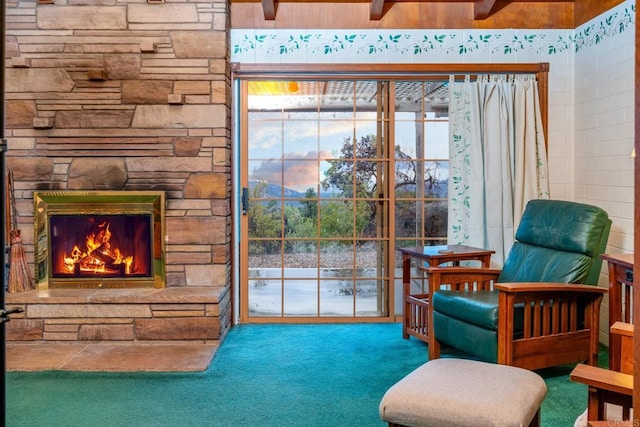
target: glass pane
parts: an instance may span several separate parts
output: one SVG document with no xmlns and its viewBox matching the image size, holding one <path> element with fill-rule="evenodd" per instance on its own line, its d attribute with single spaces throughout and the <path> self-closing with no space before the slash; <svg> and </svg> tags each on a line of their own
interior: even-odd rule
<svg viewBox="0 0 640 427">
<path fill-rule="evenodd" d="M 421 107 L 422 98 L 424 97 L 424 82 L 416 81 L 398 81 L 395 85 L 396 104 L 402 111 L 406 111 L 408 109 L 416 109 Z"/>
<path fill-rule="evenodd" d="M 395 270 L 394 276 L 395 280 L 394 281 L 394 305 L 392 313 L 398 314 L 402 314 L 404 309 L 403 306 L 403 293 L 402 272 L 402 268 Z"/>
<path fill-rule="evenodd" d="M 326 108 L 335 108 L 338 106 L 353 105 L 354 95 L 354 81 L 339 81 L 327 81 L 322 95 L 323 105 Z"/>
<path fill-rule="evenodd" d="M 282 276 L 282 270 L 279 268 L 263 268 L 257 267 L 259 268 L 249 268 L 249 279 L 256 279 L 258 282 L 267 280 L 268 279 L 280 279 Z M 257 283 L 258 285 L 261 283 Z"/>
<path fill-rule="evenodd" d="M 249 302 L 249 312 L 251 316 L 280 316 L 282 309 L 281 297 L 282 289 L 282 282 L 279 280 L 265 280 L 259 279 L 257 280 L 249 280 L 248 286 Z"/>
<path fill-rule="evenodd" d="M 432 121 L 425 123 L 424 133 L 425 131 L 426 148 L 425 152 L 426 157 L 434 159 L 448 159 L 449 155 L 449 126 L 448 122 L 442 121 Z"/>
<path fill-rule="evenodd" d="M 378 193 L 382 191 L 382 183 L 384 167 L 383 163 L 371 161 L 358 161 L 356 164 L 356 184 L 357 186 L 356 197 L 377 198 Z"/>
<path fill-rule="evenodd" d="M 282 238 L 282 208 L 280 203 L 274 200 L 268 201 L 253 200 L 249 198 L 249 207 L 247 212 L 248 220 L 248 231 L 250 238 Z"/>
<path fill-rule="evenodd" d="M 320 191 L 319 196 L 322 198 L 338 198 L 343 197 L 342 187 L 340 187 L 341 183 L 341 180 L 334 180 L 332 177 L 334 169 L 332 167 L 336 163 L 326 160 L 320 161 Z"/>
<path fill-rule="evenodd" d="M 436 200 L 432 201 L 426 201 L 424 204 L 424 237 L 441 238 L 447 235 L 447 225 L 448 221 L 447 208 L 447 200 Z"/>
<path fill-rule="evenodd" d="M 250 111 L 248 114 L 249 123 L 252 124 L 255 122 L 265 121 L 266 122 L 270 121 L 278 123 L 282 120 L 283 116 L 283 112 L 278 109 L 271 111 Z M 250 132 L 252 130 L 250 126 L 249 128 Z"/>
<path fill-rule="evenodd" d="M 373 125 L 375 130 L 375 124 L 378 118 L 378 114 L 374 106 L 372 109 L 370 105 L 364 106 L 359 105 L 357 107 L 358 109 L 355 114 L 355 117 L 357 121 L 370 123 L 365 126 Z"/>
<path fill-rule="evenodd" d="M 354 192 L 353 185 L 354 163 L 349 160 L 330 160 L 323 162 L 323 166 L 329 165 L 328 167 L 324 172 L 324 176 L 321 182 L 321 191 L 329 193 L 334 197 L 353 197 Z"/>
<path fill-rule="evenodd" d="M 377 277 L 384 276 L 384 258 L 386 255 L 385 248 L 387 243 L 379 241 L 366 241 L 356 246 L 356 265 L 355 276 L 360 278 L 363 277 Z"/>
<path fill-rule="evenodd" d="M 318 118 L 318 113 L 316 112 L 314 107 L 310 107 L 316 102 L 309 102 L 309 105 L 305 104 L 305 107 L 313 108 L 313 111 L 309 111 L 297 110 L 293 107 L 286 108 L 283 115 L 285 120 L 288 121 L 284 124 L 299 122 L 303 123 L 316 122 Z M 313 98 L 308 98 L 309 101 Z"/>
<path fill-rule="evenodd" d="M 285 205 L 285 220 L 284 234 L 285 238 L 295 238 L 318 237 L 317 226 L 317 203 L 314 199 L 304 200 L 298 202 L 292 202 Z M 303 250 L 305 245 L 297 245 L 295 240 L 287 243 L 287 252 L 289 252 L 289 248 Z"/>
<path fill-rule="evenodd" d="M 249 125 L 248 137 L 249 145 L 249 151 L 252 159 L 277 159 L 282 157 L 282 140 L 283 136 L 282 123 L 279 121 L 266 121 L 250 120 Z"/>
<path fill-rule="evenodd" d="M 355 136 L 357 143 L 356 156 L 359 158 L 375 158 L 378 156 L 377 137 L 377 126 L 375 121 L 360 121 L 356 123 L 356 136 Z"/>
<path fill-rule="evenodd" d="M 322 280 L 320 283 L 320 316 L 353 316 L 353 284 L 352 280 Z"/>
<path fill-rule="evenodd" d="M 411 294 L 421 294 L 428 293 L 428 282 L 426 277 L 423 271 L 416 269 L 415 264 L 411 274 L 412 278 L 410 286 L 410 290 Z"/>
<path fill-rule="evenodd" d="M 283 162 L 279 160 L 259 160 L 254 161 L 249 161 L 249 183 L 250 187 L 260 187 L 261 193 L 253 196 L 254 197 L 273 198 L 280 198 L 282 195 L 282 172 Z"/>
<path fill-rule="evenodd" d="M 422 158 L 424 154 L 423 146 L 417 138 L 416 123 L 412 121 L 410 122 L 396 122 L 395 129 L 396 146 L 398 146 L 399 150 L 396 154 L 396 158 Z"/>
<path fill-rule="evenodd" d="M 313 268 L 317 268 L 317 251 L 318 243 L 314 240 L 285 240 L 285 253 L 294 256 L 298 263 L 297 267 Z"/>
<path fill-rule="evenodd" d="M 319 179 L 318 161 L 315 159 L 310 160 L 286 160 L 284 163 L 283 186 L 284 184 L 283 198 L 300 198 L 304 197 L 305 192 L 310 189 L 316 192 Z"/>
<path fill-rule="evenodd" d="M 380 155 L 379 151 L 378 143 L 375 131 L 375 123 L 372 130 L 367 132 L 359 132 L 363 129 L 358 129 L 358 134 L 356 137 L 355 153 L 355 157 L 359 159 L 375 159 Z M 354 153 L 352 148 L 349 153 L 349 157 L 353 157 Z"/>
<path fill-rule="evenodd" d="M 422 244 L 420 239 L 415 238 L 413 239 L 397 239 L 396 242 L 396 246 L 399 247 L 415 247 Z M 399 251 L 395 251 L 395 256 L 396 266 L 401 266 L 402 257 L 400 252 Z"/>
<path fill-rule="evenodd" d="M 378 306 L 378 297 L 382 290 L 382 281 L 372 280 L 358 280 L 356 283 L 356 314 L 359 316 L 378 316 L 382 314 Z"/>
<path fill-rule="evenodd" d="M 289 279 L 315 279 L 318 273 L 316 268 L 310 267 L 312 266 L 306 267 L 300 266 L 301 264 L 295 259 L 290 256 L 285 255 L 284 259 L 285 263 L 285 270 L 284 268 L 283 273 L 284 278 Z M 318 263 L 315 261 L 316 257 L 310 257 L 310 261 L 313 265 Z"/>
<path fill-rule="evenodd" d="M 319 114 L 319 120 L 340 120 L 347 121 L 351 122 L 354 118 L 354 113 L 352 104 L 349 100 L 348 106 L 344 101 L 342 107 L 338 107 L 329 103 L 326 105 L 322 105 Z M 328 96 L 323 98 L 324 102 L 325 101 L 330 98 Z"/>
<path fill-rule="evenodd" d="M 425 162 L 424 179 L 425 177 L 425 193 L 426 197 L 446 198 L 448 194 L 448 175 L 449 171 L 448 168 L 449 164 L 447 161 L 437 162 Z"/>
<path fill-rule="evenodd" d="M 395 167 L 395 192 L 396 198 L 413 198 L 417 197 L 416 179 L 417 169 L 418 167 L 422 166 L 422 163 L 413 160 L 409 161 L 403 160 L 396 160 Z"/>
<path fill-rule="evenodd" d="M 320 235 L 324 238 L 340 238 L 353 236 L 353 203 L 349 201 L 321 201 L 319 213 L 320 221 Z"/>
<path fill-rule="evenodd" d="M 370 200 L 365 201 L 358 201 L 356 204 L 357 209 L 356 216 L 356 237 L 360 238 L 365 237 L 378 237 L 378 232 L 380 227 L 379 222 L 382 218 L 378 219 L 378 217 L 383 215 L 381 211 L 384 206 Z"/>
<path fill-rule="evenodd" d="M 281 248 L 282 242 L 279 240 L 249 240 L 249 268 L 270 267 L 281 267 L 282 264 L 281 259 Z"/>
<path fill-rule="evenodd" d="M 396 237 L 421 237 L 421 225 L 422 221 L 421 217 L 422 211 L 422 202 L 410 201 L 402 202 L 404 201 L 396 201 L 396 210 L 395 233 Z"/>
<path fill-rule="evenodd" d="M 342 150 L 346 142 L 351 142 L 354 134 L 354 124 L 353 120 L 326 120 L 319 122 L 318 136 L 320 149 L 322 152 L 324 157 L 335 158 L 343 157 Z"/>
<path fill-rule="evenodd" d="M 286 316 L 318 316 L 318 285 L 316 280 L 303 280 L 305 279 L 295 280 L 291 279 L 284 282 L 284 307 L 283 314 Z"/>
<path fill-rule="evenodd" d="M 371 111 L 375 112 L 377 108 L 378 96 L 378 82 L 374 81 L 356 81 L 356 97 L 355 101 L 356 105 L 356 109 L 359 111 Z"/>
<path fill-rule="evenodd" d="M 301 158 L 316 158 L 318 150 L 318 128 L 315 120 L 313 121 L 287 121 L 283 123 L 284 131 L 283 151 L 286 158 L 296 159 Z"/>
<path fill-rule="evenodd" d="M 351 278 L 353 270 L 350 268 L 339 267 L 337 266 L 331 266 L 333 267 L 321 268 L 320 271 L 320 278 L 332 279 L 345 277 L 346 278 Z M 330 256 L 324 259 L 325 262 L 329 260 Z"/>
<path fill-rule="evenodd" d="M 353 261 L 353 243 L 347 239 L 340 241 L 322 241 L 320 248 L 320 265 L 322 269 L 322 277 L 352 277 Z"/>
<path fill-rule="evenodd" d="M 316 251 L 316 242 L 312 241 L 297 240 L 293 241 L 289 240 L 284 242 L 286 250 L 284 257 L 285 277 L 298 277 L 313 278 L 317 276 L 318 259 L 318 255 Z"/>
</svg>

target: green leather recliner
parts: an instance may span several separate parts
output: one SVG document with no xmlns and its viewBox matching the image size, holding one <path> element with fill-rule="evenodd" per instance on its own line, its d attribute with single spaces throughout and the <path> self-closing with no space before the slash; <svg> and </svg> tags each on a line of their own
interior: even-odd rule
<svg viewBox="0 0 640 427">
<path fill-rule="evenodd" d="M 597 362 L 599 309 L 605 289 L 596 286 L 602 265 L 601 255 L 605 250 L 611 224 L 606 212 L 598 207 L 566 201 L 546 200 L 533 200 L 528 203 L 517 230 L 514 244 L 506 259 L 502 270 L 458 267 L 436 267 L 428 270 L 429 283 L 433 290 L 429 351 L 431 359 L 439 357 L 441 344 L 446 344 L 482 361 L 495 362 L 533 369 L 573 362 L 584 361 L 593 364 Z"/>
</svg>

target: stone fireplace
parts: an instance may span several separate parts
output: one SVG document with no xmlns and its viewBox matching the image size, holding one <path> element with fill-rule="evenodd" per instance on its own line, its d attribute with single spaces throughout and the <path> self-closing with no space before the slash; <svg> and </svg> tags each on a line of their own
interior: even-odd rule
<svg viewBox="0 0 640 427">
<path fill-rule="evenodd" d="M 231 283 L 231 94 L 228 46 L 228 3 L 220 0 L 206 1 L 97 3 L 93 2 L 11 2 L 7 4 L 6 81 L 7 168 L 12 174 L 16 216 L 28 262 L 39 284 L 35 291 L 6 293 L 7 307 L 24 309 L 7 323 L 7 340 L 17 342 L 82 342 L 221 341 L 232 324 Z M 89 194 L 138 194 L 158 191 L 166 197 L 156 205 L 165 212 L 153 219 L 137 211 L 140 201 L 128 200 L 122 212 L 104 208 L 104 200 L 86 200 L 79 204 L 92 209 L 68 212 L 64 197 L 74 192 Z M 123 252 L 134 251 L 131 275 L 112 252 L 82 261 L 86 265 L 103 263 L 98 274 L 81 269 L 79 258 L 88 252 L 85 235 L 111 234 L 109 244 Z M 120 240 L 131 234 L 147 246 L 132 248 Z M 67 259 L 73 273 L 53 270 L 54 262 Z M 62 250 L 48 246 L 64 240 Z M 34 219 L 34 206 L 41 217 Z"/>
<path fill-rule="evenodd" d="M 39 289 L 66 288 L 129 288 L 150 287 L 161 288 L 165 287 L 164 212 L 165 192 L 139 191 L 77 191 L 73 192 L 34 192 L 35 250 L 36 283 Z"/>
</svg>

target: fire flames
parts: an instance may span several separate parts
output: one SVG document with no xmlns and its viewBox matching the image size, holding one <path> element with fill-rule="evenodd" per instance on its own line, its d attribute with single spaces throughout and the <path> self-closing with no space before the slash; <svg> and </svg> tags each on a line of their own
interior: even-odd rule
<svg viewBox="0 0 640 427">
<path fill-rule="evenodd" d="M 75 273 L 79 271 L 83 273 L 104 274 L 131 274 L 131 266 L 133 262 L 133 256 L 124 256 L 118 248 L 112 248 L 111 241 L 111 232 L 109 222 L 105 221 L 99 225 L 97 233 L 91 233 L 86 236 L 84 251 L 75 245 L 69 254 L 65 254 L 64 259 L 64 269 L 70 273 Z"/>
</svg>

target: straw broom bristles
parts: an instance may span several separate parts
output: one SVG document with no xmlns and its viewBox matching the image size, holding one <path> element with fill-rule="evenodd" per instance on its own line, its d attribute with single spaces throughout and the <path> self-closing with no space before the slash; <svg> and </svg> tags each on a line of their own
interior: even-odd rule
<svg viewBox="0 0 640 427">
<path fill-rule="evenodd" d="M 8 292 L 22 292 L 32 290 L 35 288 L 34 283 L 27 260 L 27 256 L 20 236 L 20 230 L 11 230 L 10 233 L 11 248 L 10 253 L 10 261 L 8 287 Z"/>
<path fill-rule="evenodd" d="M 17 227 L 17 209 L 15 203 L 15 196 L 13 184 L 13 175 L 10 170 L 8 181 L 9 185 L 12 209 L 12 228 L 9 233 L 10 237 L 10 259 L 8 283 L 7 288 L 8 292 L 21 292 L 33 290 L 35 287 L 34 281 L 28 261 L 24 246 L 20 236 L 20 231 Z"/>
</svg>

